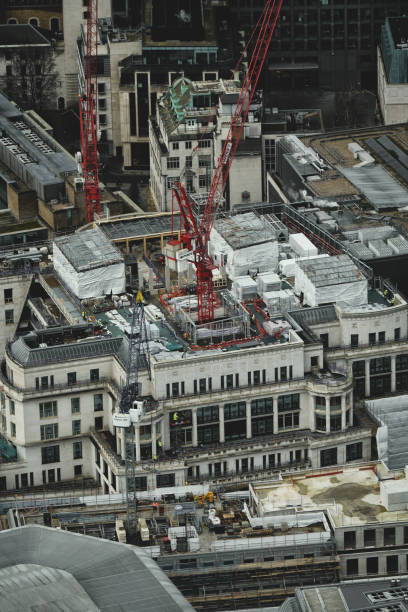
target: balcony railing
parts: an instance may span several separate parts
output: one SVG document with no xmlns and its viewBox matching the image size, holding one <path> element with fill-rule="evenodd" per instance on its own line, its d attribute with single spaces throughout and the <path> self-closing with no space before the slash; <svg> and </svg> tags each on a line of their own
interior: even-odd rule
<svg viewBox="0 0 408 612">
<path fill-rule="evenodd" d="M 120 390 L 116 382 L 111 377 L 101 377 L 97 380 L 93 380 L 89 379 L 81 381 L 77 381 L 74 383 L 60 383 L 43 387 L 28 387 L 22 388 L 16 385 L 9 380 L 4 370 L 4 362 L 0 370 L 0 381 L 15 391 L 24 395 L 31 395 L 42 394 L 49 395 L 59 391 L 66 391 L 73 392 L 77 389 L 91 388 L 95 389 L 107 386 L 109 386 L 113 388 L 119 396 Z"/>
</svg>

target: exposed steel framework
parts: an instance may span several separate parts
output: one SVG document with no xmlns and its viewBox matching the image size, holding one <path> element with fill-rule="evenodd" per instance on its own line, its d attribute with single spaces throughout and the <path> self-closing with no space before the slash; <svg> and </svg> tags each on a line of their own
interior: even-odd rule
<svg viewBox="0 0 408 612">
<path fill-rule="evenodd" d="M 88 0 L 87 11 L 86 53 L 85 70 L 85 95 L 80 96 L 79 107 L 81 136 L 82 166 L 84 178 L 84 186 L 86 205 L 86 222 L 93 222 L 95 215 L 101 215 L 101 204 L 99 187 L 98 168 L 97 135 L 97 50 L 98 28 L 97 22 L 98 8 L 98 0 Z"/>
<path fill-rule="evenodd" d="M 183 186 L 179 183 L 173 189 L 173 195 L 178 203 L 184 227 L 182 239 L 186 247 L 193 251 L 196 270 L 196 287 L 198 303 L 198 323 L 203 323 L 214 320 L 214 303 L 213 280 L 212 272 L 215 267 L 208 253 L 207 247 L 210 235 L 222 197 L 233 159 L 239 143 L 259 79 L 282 6 L 284 0 L 267 0 L 262 16 L 258 23 L 259 28 L 247 72 L 240 92 L 239 97 L 213 178 L 203 215 L 200 221 L 196 221 L 190 202 Z"/>
</svg>

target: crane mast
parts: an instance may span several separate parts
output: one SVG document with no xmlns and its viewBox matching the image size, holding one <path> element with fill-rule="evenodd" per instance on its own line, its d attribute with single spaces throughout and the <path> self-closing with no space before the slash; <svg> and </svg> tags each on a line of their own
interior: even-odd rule
<svg viewBox="0 0 408 612">
<path fill-rule="evenodd" d="M 97 54 L 98 30 L 97 18 L 98 12 L 98 0 L 88 0 L 87 7 L 86 57 L 85 66 L 85 95 L 80 96 L 79 105 L 81 139 L 82 161 L 86 207 L 86 219 L 88 223 L 93 221 L 96 215 L 101 215 L 101 205 L 98 174 L 97 127 Z"/>
<path fill-rule="evenodd" d="M 259 29 L 249 65 L 242 86 L 229 128 L 212 181 L 209 193 L 201 220 L 196 219 L 184 187 L 179 183 L 173 189 L 173 193 L 179 207 L 184 227 L 185 234 L 182 238 L 185 245 L 193 251 L 196 274 L 196 287 L 198 307 L 198 320 L 200 324 L 214 320 L 213 276 L 212 272 L 215 267 L 208 253 L 207 247 L 210 235 L 222 197 L 223 192 L 250 108 L 281 9 L 284 0 L 267 0 L 260 22 Z"/>
<path fill-rule="evenodd" d="M 141 358 L 143 354 L 149 377 L 151 379 L 151 372 L 145 315 L 142 295 L 139 291 L 134 304 L 132 314 L 131 328 L 129 338 L 129 349 L 126 367 L 126 376 L 125 383 L 121 391 L 119 407 L 119 412 L 113 415 L 113 425 L 124 428 L 124 445 L 127 515 L 127 526 L 130 533 L 134 532 L 136 525 L 137 495 L 135 477 L 135 465 L 136 461 L 134 435 L 134 424 L 139 422 L 143 415 L 143 403 L 141 399 L 141 387 L 138 377 L 141 364 Z"/>
</svg>

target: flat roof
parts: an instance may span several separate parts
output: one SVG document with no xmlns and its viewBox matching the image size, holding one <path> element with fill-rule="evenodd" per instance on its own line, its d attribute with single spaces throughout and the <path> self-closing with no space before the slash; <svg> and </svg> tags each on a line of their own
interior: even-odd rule
<svg viewBox="0 0 408 612">
<path fill-rule="evenodd" d="M 297 264 L 304 272 L 315 287 L 323 287 L 331 285 L 350 283 L 356 282 L 365 279 L 360 270 L 348 255 L 339 255 L 326 258 L 316 258 L 298 261 Z"/>
<path fill-rule="evenodd" d="M 282 481 L 277 483 L 253 485 L 254 490 L 265 514 L 279 510 L 297 507 L 307 510 L 325 505 L 336 527 L 341 527 L 349 525 L 362 525 L 367 523 L 408 521 L 408 511 L 387 511 L 381 502 L 379 487 L 380 480 L 371 465 L 362 467 L 351 467 L 343 468 L 335 466 L 324 471 L 311 472 L 301 476 L 284 477 Z"/>
<path fill-rule="evenodd" d="M 170 234 L 172 227 L 172 217 L 171 213 L 164 213 L 149 217 L 148 215 L 144 215 L 138 218 L 124 219 L 100 223 L 98 227 L 106 236 L 110 240 L 124 240 L 133 238 L 146 237 L 163 233 Z M 178 213 L 174 215 L 173 229 L 175 236 L 179 230 L 179 215 Z"/>
<path fill-rule="evenodd" d="M 81 272 L 100 267 L 123 262 L 123 256 L 118 250 L 99 229 L 95 228 L 77 232 L 72 235 L 59 237 L 55 238 L 54 243 L 70 263 L 77 272 Z"/>
<path fill-rule="evenodd" d="M 267 221 L 253 212 L 238 214 L 238 215 L 222 217 L 216 220 L 214 227 L 227 243 L 234 249 L 244 248 L 252 245 L 259 244 L 274 240 L 275 236 L 273 229 Z"/>
</svg>

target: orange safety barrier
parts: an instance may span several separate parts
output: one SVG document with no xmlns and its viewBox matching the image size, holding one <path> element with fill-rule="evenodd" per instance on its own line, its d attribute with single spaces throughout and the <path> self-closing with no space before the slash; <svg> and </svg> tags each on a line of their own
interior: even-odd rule
<svg viewBox="0 0 408 612">
<path fill-rule="evenodd" d="M 330 476 L 340 474 L 344 473 L 343 472 L 343 470 L 339 470 L 339 471 L 330 472 L 326 472 L 317 474 L 306 475 L 305 478 L 307 479 L 311 478 L 315 478 L 325 476 Z"/>
</svg>

